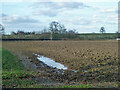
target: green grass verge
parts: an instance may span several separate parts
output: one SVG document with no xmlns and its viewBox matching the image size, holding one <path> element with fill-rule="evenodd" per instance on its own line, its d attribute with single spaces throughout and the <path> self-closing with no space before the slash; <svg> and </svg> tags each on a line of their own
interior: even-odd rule
<svg viewBox="0 0 120 90">
<path fill-rule="evenodd" d="M 3 87 L 14 87 L 12 86 L 17 87 L 25 84 L 26 86 L 26 84 L 30 85 L 31 84 L 27 82 L 32 82 L 32 81 L 28 79 L 30 78 L 34 78 L 33 72 L 34 74 L 34 72 L 29 71 L 29 72 L 25 69 L 21 61 L 15 56 L 10 52 L 7 50 L 3 48 L 2 51 L 2 81 Z"/>
<path fill-rule="evenodd" d="M 72 86 L 68 85 L 61 86 L 55 85 L 56 86 L 45 85 L 47 84 L 42 85 L 36 84 L 33 80 L 32 82 L 32 78 L 35 78 L 36 74 L 36 73 L 31 71 L 27 71 L 24 67 L 21 61 L 15 56 L 10 52 L 7 50 L 3 48 L 2 50 L 0 47 L 0 49 L 2 52 L 2 81 L 3 87 L 8 88 L 90 88 L 93 86 L 89 85 L 76 85 Z"/>
<path fill-rule="evenodd" d="M 6 71 L 15 70 L 13 71 L 18 70 L 16 71 L 20 70 L 23 70 L 24 72 L 25 69 L 21 61 L 15 56 L 10 52 L 7 50 L 6 51 L 3 47 L 2 52 L 2 65 L 3 63 L 2 67 L 3 71 Z"/>
<path fill-rule="evenodd" d="M 87 85 L 79 85 L 67 86 L 62 86 L 62 88 L 91 88 L 93 87 L 89 84 Z"/>
<path fill-rule="evenodd" d="M 61 86 L 57 85 L 55 86 L 43 85 L 33 84 L 35 85 L 30 85 L 29 88 L 92 88 L 92 86 L 90 85 L 67 85 Z M 24 87 L 25 89 L 25 86 Z"/>
</svg>

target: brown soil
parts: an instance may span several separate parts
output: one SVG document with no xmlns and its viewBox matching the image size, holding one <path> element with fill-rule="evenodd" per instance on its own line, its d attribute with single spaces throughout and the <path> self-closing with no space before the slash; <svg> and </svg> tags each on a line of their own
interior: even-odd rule
<svg viewBox="0 0 120 90">
<path fill-rule="evenodd" d="M 107 82 L 109 88 L 109 83 L 112 82 L 117 82 L 118 78 L 118 42 L 116 41 L 9 41 L 6 42 L 3 42 L 3 47 L 9 50 L 16 55 L 25 60 L 25 58 L 30 59 L 30 60 L 28 61 L 33 63 L 37 66 L 37 70 L 39 71 L 43 71 L 44 72 L 43 75 L 48 77 L 54 80 L 66 83 L 72 83 L 70 82 L 89 84 L 87 83 L 93 84 L 94 82 L 99 83 Z M 65 71 L 64 74 L 58 73 L 54 71 L 57 69 L 49 67 L 46 65 L 43 66 L 46 68 L 41 68 L 40 65 L 43 62 L 38 61 L 34 55 L 33 54 L 33 53 L 40 54 L 38 55 L 43 55 L 47 57 L 49 57 L 53 59 L 57 62 L 59 62 L 63 64 L 68 67 L 68 70 Z M 77 73 L 73 72 L 73 70 L 77 70 L 78 71 Z M 112 84 L 112 85 L 114 88 L 116 84 Z M 64 70 L 58 70 L 61 72 Z M 94 84 L 95 86 L 97 85 L 95 84 Z"/>
</svg>

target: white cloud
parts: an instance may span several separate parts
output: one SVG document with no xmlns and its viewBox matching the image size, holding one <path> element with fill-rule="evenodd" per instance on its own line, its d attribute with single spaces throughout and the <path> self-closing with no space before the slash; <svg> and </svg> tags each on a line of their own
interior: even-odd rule
<svg viewBox="0 0 120 90">
<path fill-rule="evenodd" d="M 104 23 L 113 25 L 117 25 L 118 23 L 118 15 L 116 14 L 112 15 L 107 16 L 104 20 Z"/>
<path fill-rule="evenodd" d="M 95 14 L 95 15 L 92 16 L 92 21 L 91 19 L 92 23 L 96 24 L 97 23 L 102 23 L 101 17 Z"/>
<path fill-rule="evenodd" d="M 110 22 L 106 22 L 109 24 L 118 24 L 118 21 L 108 21 Z"/>
<path fill-rule="evenodd" d="M 118 15 L 114 14 L 116 15 L 111 15 L 106 18 L 117 20 L 118 20 Z"/>
<path fill-rule="evenodd" d="M 106 8 L 100 10 L 101 13 L 116 13 L 117 11 L 117 9 L 115 8 L 109 8 L 105 9 Z"/>
<path fill-rule="evenodd" d="M 119 0 L 1 0 L 1 2 L 25 2 L 23 1 L 28 2 L 119 2 Z"/>
<path fill-rule="evenodd" d="M 62 21 L 65 22 L 66 24 L 69 23 L 75 25 L 87 25 L 91 24 L 91 19 L 90 19 L 83 17 L 76 17 L 78 18 L 65 19 Z"/>
</svg>

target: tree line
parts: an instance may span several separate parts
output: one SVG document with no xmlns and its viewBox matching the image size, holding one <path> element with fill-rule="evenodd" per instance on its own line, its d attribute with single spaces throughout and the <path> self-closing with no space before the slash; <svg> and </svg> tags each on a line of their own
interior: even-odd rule
<svg viewBox="0 0 120 90">
<path fill-rule="evenodd" d="M 30 32 L 26 32 L 22 30 L 18 30 L 17 32 L 12 31 L 11 34 L 12 35 L 30 35 L 33 34 L 31 35 L 40 34 L 47 33 L 51 34 L 52 37 L 52 34 L 78 34 L 78 31 L 77 33 L 76 29 L 67 30 L 67 28 L 63 25 L 65 24 L 60 24 L 60 23 L 56 21 L 52 21 L 49 25 L 48 29 L 44 28 L 45 29 L 41 30 L 41 32 L 34 31 Z M 1 23 L 0 25 L 0 32 L 1 34 L 5 34 L 5 28 Z M 104 34 L 106 31 L 104 27 L 101 27 L 99 31 L 100 33 Z M 120 32 L 115 32 L 118 33 Z"/>
<path fill-rule="evenodd" d="M 47 33 L 58 34 L 76 34 L 77 33 L 75 29 L 71 30 L 68 30 L 68 32 L 64 25 L 59 23 L 60 22 L 52 21 L 49 25 L 48 31 L 45 27 L 42 31 L 41 29 L 41 33 L 40 31 L 36 32 L 38 31 L 26 32 L 22 30 L 18 30 L 17 32 L 12 31 L 11 34 L 12 35 L 24 35 L 37 34 Z M 1 23 L 0 25 L 0 32 L 3 34 L 5 34 L 5 28 Z"/>
</svg>

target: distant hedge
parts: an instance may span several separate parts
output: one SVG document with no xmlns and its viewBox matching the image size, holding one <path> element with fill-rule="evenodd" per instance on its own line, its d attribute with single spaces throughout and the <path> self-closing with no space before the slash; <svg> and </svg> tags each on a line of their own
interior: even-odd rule
<svg viewBox="0 0 120 90">
<path fill-rule="evenodd" d="M 105 34 L 96 33 L 82 34 L 60 34 L 54 33 L 52 36 L 53 39 L 56 40 L 54 39 L 59 40 L 65 39 L 63 40 L 67 39 L 71 39 L 86 40 L 104 40 L 113 39 L 120 38 L 120 35 L 117 33 L 103 33 Z M 44 34 L 30 35 L 4 35 L 3 34 L 2 39 L 40 39 L 44 40 L 45 39 L 49 40 L 50 38 L 50 34 L 48 33 L 46 34 L 42 33 Z"/>
</svg>

